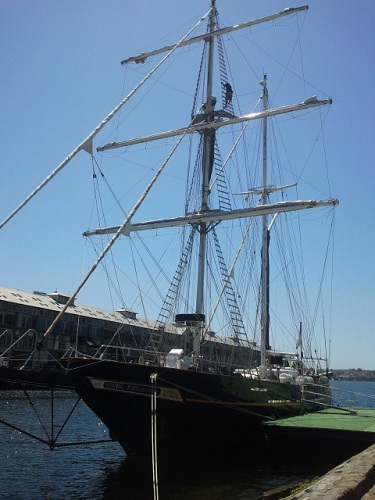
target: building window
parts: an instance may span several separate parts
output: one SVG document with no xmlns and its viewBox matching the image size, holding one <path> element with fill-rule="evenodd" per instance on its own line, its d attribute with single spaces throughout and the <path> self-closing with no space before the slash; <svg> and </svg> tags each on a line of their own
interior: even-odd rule
<svg viewBox="0 0 375 500">
<path fill-rule="evenodd" d="M 22 316 L 21 321 L 21 328 L 26 330 L 35 327 L 35 318 L 30 316 Z"/>
</svg>

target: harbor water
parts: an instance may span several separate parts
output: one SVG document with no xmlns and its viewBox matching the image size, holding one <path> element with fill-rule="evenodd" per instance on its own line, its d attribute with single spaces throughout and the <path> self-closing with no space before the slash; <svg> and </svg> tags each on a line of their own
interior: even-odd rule
<svg viewBox="0 0 375 500">
<path fill-rule="evenodd" d="M 5 391 L 0 392 L 0 498 L 17 500 L 60 499 L 124 499 L 133 500 L 153 498 L 151 462 L 141 462 L 127 457 L 117 443 L 109 440 L 108 430 L 82 402 L 78 403 L 71 417 L 67 418 L 77 401 L 76 395 L 69 391 L 55 392 L 52 405 L 49 391 L 31 391 L 28 398 L 22 391 Z M 166 460 L 159 464 L 159 494 L 161 499 L 257 499 L 264 492 L 283 485 L 303 482 L 324 472 L 324 463 L 317 464 L 316 468 L 297 466 L 285 450 L 273 450 L 274 457 L 261 457 L 260 449 L 249 450 L 249 457 L 238 460 L 233 449 L 233 456 L 220 456 L 214 461 L 204 461 L 205 450 L 202 450 L 202 456 L 184 466 L 183 470 L 179 470 Z M 371 398 L 375 392 L 375 382 L 347 382 L 339 381 L 332 384 L 339 389 L 358 394 L 355 406 L 375 406 L 375 400 Z M 79 444 L 88 441 L 97 441 L 101 443 Z M 32 436 L 21 433 L 23 428 Z M 56 438 L 56 447 L 50 446 Z"/>
<path fill-rule="evenodd" d="M 356 407 L 375 408 L 375 382 L 369 381 L 334 380 L 331 384 L 332 388 L 333 403 L 336 405 L 346 407 Z"/>
</svg>

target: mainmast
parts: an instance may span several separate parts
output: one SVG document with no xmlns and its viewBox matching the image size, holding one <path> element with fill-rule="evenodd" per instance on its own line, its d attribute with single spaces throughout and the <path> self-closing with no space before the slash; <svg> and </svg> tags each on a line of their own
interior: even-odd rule
<svg viewBox="0 0 375 500">
<path fill-rule="evenodd" d="M 261 366 L 265 366 L 266 360 L 266 350 L 270 348 L 269 343 L 269 246 L 270 232 L 268 226 L 268 214 L 262 215 L 262 242 L 261 257 L 262 261 L 261 280 Z M 268 201 L 267 172 L 267 116 L 262 117 L 263 133 L 263 149 L 262 186 L 261 205 L 267 205 Z M 265 74 L 263 80 L 260 82 L 263 87 L 263 92 L 262 96 L 263 102 L 263 110 L 268 109 L 268 100 L 267 77 Z"/>
</svg>

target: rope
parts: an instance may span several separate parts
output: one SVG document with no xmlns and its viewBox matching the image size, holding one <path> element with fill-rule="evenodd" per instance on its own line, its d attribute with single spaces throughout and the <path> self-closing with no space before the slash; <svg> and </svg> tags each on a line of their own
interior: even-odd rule
<svg viewBox="0 0 375 500">
<path fill-rule="evenodd" d="M 161 60 L 134 88 L 97 126 L 89 135 L 89 136 L 80 143 L 52 172 L 17 208 L 13 210 L 9 216 L 0 223 L 0 229 L 20 211 L 45 185 L 61 170 L 83 149 L 92 154 L 92 143 L 94 138 L 122 107 L 156 71 L 174 52 L 178 48 L 182 45 L 184 40 L 190 35 L 209 13 L 209 10 L 206 15 L 199 20 L 171 49 Z"/>
<path fill-rule="evenodd" d="M 27 365 L 34 355 L 36 351 L 40 350 L 46 337 L 51 333 L 56 325 L 67 310 L 71 303 L 73 303 L 76 297 L 91 276 L 117 240 L 122 234 L 125 228 L 130 224 L 132 219 L 161 174 L 169 161 L 189 131 L 189 126 L 186 129 L 154 176 L 145 190 L 133 208 L 123 222 L 119 227 L 116 232 L 92 266 L 75 291 L 71 296 L 44 334 L 42 338 L 38 343 L 37 347 L 30 355 L 21 369 L 27 366 Z"/>
<path fill-rule="evenodd" d="M 25 387 L 26 386 L 22 386 L 23 391 L 26 397 L 36 416 L 39 422 L 47 437 L 49 437 L 49 436 L 48 432 L 41 419 L 34 405 L 34 404 L 29 396 Z"/>
<path fill-rule="evenodd" d="M 151 382 L 153 389 L 151 397 L 151 435 L 152 443 L 151 441 L 152 449 L 152 464 L 153 480 L 153 484 L 154 500 L 159 500 L 158 483 L 158 479 L 157 456 L 157 423 L 156 416 L 157 394 L 157 389 L 156 385 L 157 373 L 152 373 L 150 376 Z"/>
</svg>

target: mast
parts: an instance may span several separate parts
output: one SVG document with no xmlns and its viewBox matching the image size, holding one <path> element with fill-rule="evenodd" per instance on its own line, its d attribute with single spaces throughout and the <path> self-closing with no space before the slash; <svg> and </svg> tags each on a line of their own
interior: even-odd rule
<svg viewBox="0 0 375 500">
<path fill-rule="evenodd" d="M 269 343 L 269 248 L 270 232 L 268 226 L 268 214 L 262 215 L 262 242 L 261 257 L 262 261 L 261 274 L 261 366 L 265 366 L 266 362 L 266 350 L 270 348 Z M 262 186 L 261 205 L 266 205 L 268 201 L 267 174 L 267 116 L 262 117 L 263 135 L 263 147 Z M 263 92 L 262 96 L 263 102 L 263 110 L 268 109 L 267 75 L 264 75 L 263 79 L 260 83 L 263 87 Z"/>
<path fill-rule="evenodd" d="M 204 140 L 202 164 L 202 183 L 200 212 L 205 213 L 208 209 L 209 183 L 213 167 L 214 153 L 215 129 L 210 130 L 206 130 L 204 134 Z M 203 314 L 204 281 L 206 254 L 207 224 L 203 220 L 199 226 L 200 235 L 199 244 L 198 271 L 197 293 L 196 300 L 196 314 Z M 214 107 L 216 100 L 212 97 L 213 87 L 213 71 L 214 49 L 214 40 L 211 36 L 208 41 L 209 51 L 207 74 L 206 101 L 205 103 L 206 111 L 206 122 L 210 123 L 214 120 L 213 113 Z M 211 10 L 209 22 L 209 32 L 213 32 L 216 13 L 215 0 L 211 0 Z"/>
<path fill-rule="evenodd" d="M 214 157 L 215 129 L 207 129 L 204 133 L 204 138 L 202 164 L 202 180 L 201 197 L 200 212 L 205 214 L 208 210 L 209 185 L 213 167 Z M 204 313 L 204 282 L 206 263 L 207 225 L 206 221 L 201 221 L 199 225 L 199 243 L 198 266 L 197 291 L 196 298 L 196 314 L 202 318 Z M 212 95 L 213 91 L 213 75 L 214 53 L 214 38 L 210 37 L 208 41 L 208 46 L 207 79 L 205 109 L 206 115 L 206 123 L 214 122 L 214 117 L 213 113 L 216 100 Z M 214 32 L 216 13 L 215 0 L 211 0 L 211 8 L 209 20 L 209 33 Z M 195 354 L 199 356 L 199 347 L 201 340 L 200 335 L 196 335 L 194 345 Z"/>
</svg>

